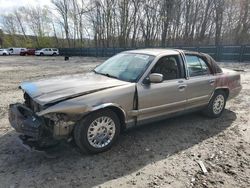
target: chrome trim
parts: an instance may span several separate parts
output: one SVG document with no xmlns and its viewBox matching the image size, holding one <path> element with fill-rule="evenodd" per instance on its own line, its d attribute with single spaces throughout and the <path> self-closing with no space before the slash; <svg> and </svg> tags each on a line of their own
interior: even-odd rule
<svg viewBox="0 0 250 188">
<path fill-rule="evenodd" d="M 182 57 L 184 65 L 185 73 L 185 78 L 188 80 L 190 77 L 187 65 L 187 62 L 185 53 L 183 51 L 179 51 L 179 52 Z"/>
<path fill-rule="evenodd" d="M 187 99 L 187 102 L 193 102 L 203 99 L 209 98 L 211 96 L 209 95 L 204 95 L 206 96 L 194 97 L 190 99 Z"/>
</svg>

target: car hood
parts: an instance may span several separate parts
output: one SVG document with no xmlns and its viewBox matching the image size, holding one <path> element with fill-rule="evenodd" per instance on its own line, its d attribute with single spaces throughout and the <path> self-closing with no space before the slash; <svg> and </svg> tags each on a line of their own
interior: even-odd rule
<svg viewBox="0 0 250 188">
<path fill-rule="evenodd" d="M 93 73 L 89 73 L 84 75 L 73 75 L 57 77 L 49 79 L 32 82 L 25 82 L 20 85 L 20 88 L 25 92 L 35 101 L 41 105 L 51 104 L 59 102 L 68 99 L 76 97 L 106 89 L 123 85 L 130 83 L 116 79 Z"/>
</svg>

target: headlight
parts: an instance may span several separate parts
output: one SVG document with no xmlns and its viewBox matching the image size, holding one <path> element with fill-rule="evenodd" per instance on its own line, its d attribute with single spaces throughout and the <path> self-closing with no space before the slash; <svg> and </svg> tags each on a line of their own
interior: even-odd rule
<svg viewBox="0 0 250 188">
<path fill-rule="evenodd" d="M 44 117 L 49 119 L 55 122 L 61 121 L 65 121 L 66 122 L 70 121 L 70 119 L 67 114 L 61 113 L 52 113 L 44 115 Z"/>
</svg>

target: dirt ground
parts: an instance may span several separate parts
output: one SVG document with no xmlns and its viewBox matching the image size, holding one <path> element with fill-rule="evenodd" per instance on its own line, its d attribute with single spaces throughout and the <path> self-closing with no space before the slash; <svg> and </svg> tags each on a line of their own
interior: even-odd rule
<svg viewBox="0 0 250 188">
<path fill-rule="evenodd" d="M 250 117 L 249 113 L 250 105 L 250 64 L 228 63 L 220 63 L 224 67 L 243 69 L 242 78 L 243 89 L 240 96 L 228 102 L 224 113 L 220 119 L 208 119 L 196 113 L 134 128 L 122 134 L 118 142 L 110 151 L 96 155 L 82 155 L 73 144 L 62 143 L 51 151 L 57 157 L 51 158 L 41 153 L 27 151 L 17 140 L 17 135 L 10 126 L 8 120 L 8 104 L 22 101 L 22 92 L 17 88 L 20 81 L 35 80 L 46 77 L 85 72 L 91 69 L 105 59 L 89 58 L 70 58 L 70 61 L 65 62 L 62 57 L 17 57 L 0 57 L 0 188 L 37 187 L 144 187 L 250 187 Z M 204 175 L 197 161 L 202 161 L 208 172 Z"/>
</svg>

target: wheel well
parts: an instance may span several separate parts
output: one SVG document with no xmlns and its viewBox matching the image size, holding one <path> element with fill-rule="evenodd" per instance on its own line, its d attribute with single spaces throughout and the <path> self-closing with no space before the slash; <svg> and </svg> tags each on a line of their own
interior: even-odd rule
<svg viewBox="0 0 250 188">
<path fill-rule="evenodd" d="M 105 110 L 103 109 L 108 109 L 114 112 L 118 117 L 120 121 L 121 127 L 121 131 L 122 131 L 126 129 L 125 118 L 124 112 L 119 108 L 114 106 L 108 106 L 104 108 L 103 108 L 93 111 L 90 112 L 82 116 L 81 117 L 80 119 L 84 118 L 89 115 L 96 112 L 96 111 Z"/>
<path fill-rule="evenodd" d="M 125 130 L 126 126 L 125 123 L 125 119 L 124 112 L 120 109 L 118 107 L 110 106 L 108 107 L 106 107 L 106 109 L 110 109 L 111 110 L 115 113 L 116 113 L 116 114 L 118 117 L 120 121 L 121 126 L 121 130 Z"/>
<path fill-rule="evenodd" d="M 224 92 L 226 94 L 226 98 L 228 98 L 229 94 L 229 89 L 227 88 L 219 88 L 214 91 L 219 91 L 219 90 Z"/>
</svg>

